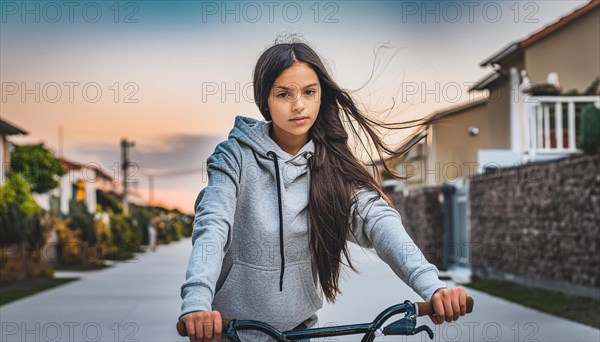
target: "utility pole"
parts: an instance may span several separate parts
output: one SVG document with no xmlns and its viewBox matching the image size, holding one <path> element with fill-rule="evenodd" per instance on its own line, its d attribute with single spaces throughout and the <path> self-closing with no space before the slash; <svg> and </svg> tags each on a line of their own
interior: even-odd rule
<svg viewBox="0 0 600 342">
<path fill-rule="evenodd" d="M 124 213 L 129 214 L 128 195 L 128 169 L 131 163 L 129 159 L 129 148 L 135 146 L 135 143 L 126 139 L 127 138 L 121 138 L 121 157 L 123 177 L 122 176 L 123 188 L 122 199 L 123 209 Z"/>
<path fill-rule="evenodd" d="M 154 198 L 154 177 L 153 175 L 149 175 L 149 206 L 153 206 Z"/>
</svg>

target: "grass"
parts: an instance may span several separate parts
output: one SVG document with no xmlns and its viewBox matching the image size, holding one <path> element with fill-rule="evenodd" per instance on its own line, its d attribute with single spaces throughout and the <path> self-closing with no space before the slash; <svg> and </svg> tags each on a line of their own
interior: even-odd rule
<svg viewBox="0 0 600 342">
<path fill-rule="evenodd" d="M 588 297 L 574 296 L 548 290 L 530 287 L 506 281 L 473 278 L 471 282 L 465 286 L 529 307 L 554 315 L 582 323 L 596 328 L 600 328 L 600 300 L 596 300 Z"/>
<path fill-rule="evenodd" d="M 8 285 L 0 284 L 0 306 L 11 302 L 46 290 L 72 281 L 79 278 L 50 279 L 52 278 L 37 278 L 10 284 Z"/>
</svg>

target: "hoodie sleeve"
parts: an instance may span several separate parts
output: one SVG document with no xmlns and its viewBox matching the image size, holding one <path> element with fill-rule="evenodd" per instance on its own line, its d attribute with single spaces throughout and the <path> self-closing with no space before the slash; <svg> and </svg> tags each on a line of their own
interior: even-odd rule
<svg viewBox="0 0 600 342">
<path fill-rule="evenodd" d="M 195 203 L 195 216 L 192 237 L 192 250 L 186 274 L 186 279 L 181 287 L 182 309 L 180 317 L 187 313 L 195 311 L 211 311 L 216 284 L 221 271 L 224 256 L 229 246 L 234 219 L 241 166 L 241 154 L 236 140 L 228 140 L 219 144 L 207 161 L 208 184 L 199 194 Z"/>
<path fill-rule="evenodd" d="M 425 300 L 429 302 L 436 290 L 447 287 L 445 283 L 440 280 L 437 267 L 429 263 L 403 227 L 399 212 L 388 205 L 386 201 L 375 191 L 359 190 L 356 195 L 356 199 L 350 211 L 357 214 L 353 217 L 352 226 L 354 236 L 350 240 L 366 248 L 374 248 L 378 256 L 391 267 L 395 274 L 399 277 Z"/>
</svg>

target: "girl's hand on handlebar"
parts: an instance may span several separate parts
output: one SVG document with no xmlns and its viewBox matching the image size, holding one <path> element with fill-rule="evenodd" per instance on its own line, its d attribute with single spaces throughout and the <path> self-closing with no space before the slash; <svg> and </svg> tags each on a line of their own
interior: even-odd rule
<svg viewBox="0 0 600 342">
<path fill-rule="evenodd" d="M 446 288 L 438 289 L 434 294 L 431 299 L 435 313 L 429 316 L 434 324 L 440 324 L 445 321 L 450 322 L 458 320 L 459 316 L 463 316 L 466 314 L 467 306 L 466 302 L 467 296 L 465 290 L 459 287 L 454 288 Z"/>
<path fill-rule="evenodd" d="M 217 341 L 221 341 L 222 325 L 222 321 L 221 314 L 217 311 L 198 311 L 189 313 L 181 317 L 180 321 L 184 323 L 191 342 L 196 341 L 207 342 L 216 340 Z"/>
</svg>

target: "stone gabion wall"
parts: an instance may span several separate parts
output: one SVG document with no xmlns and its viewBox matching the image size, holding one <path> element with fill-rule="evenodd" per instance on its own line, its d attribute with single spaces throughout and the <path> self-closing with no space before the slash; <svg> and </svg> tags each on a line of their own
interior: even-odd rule
<svg viewBox="0 0 600 342">
<path fill-rule="evenodd" d="M 440 270 L 443 268 L 443 231 L 444 233 L 442 208 L 438 198 L 440 191 L 439 185 L 432 187 L 424 187 L 410 190 L 408 196 L 404 196 L 403 192 L 399 192 L 388 194 L 401 216 L 403 225 L 408 233 L 423 253 L 429 262 L 437 266 Z"/>
<path fill-rule="evenodd" d="M 600 258 L 598 254 L 600 243 L 600 175 L 599 166 L 600 154 L 570 157 L 559 160 L 532 164 L 500 170 L 472 177 L 469 196 L 471 211 L 471 261 L 474 274 L 481 277 L 487 277 L 496 274 L 513 275 L 518 278 L 551 283 L 556 287 L 565 284 L 596 290 L 600 288 Z"/>
</svg>

